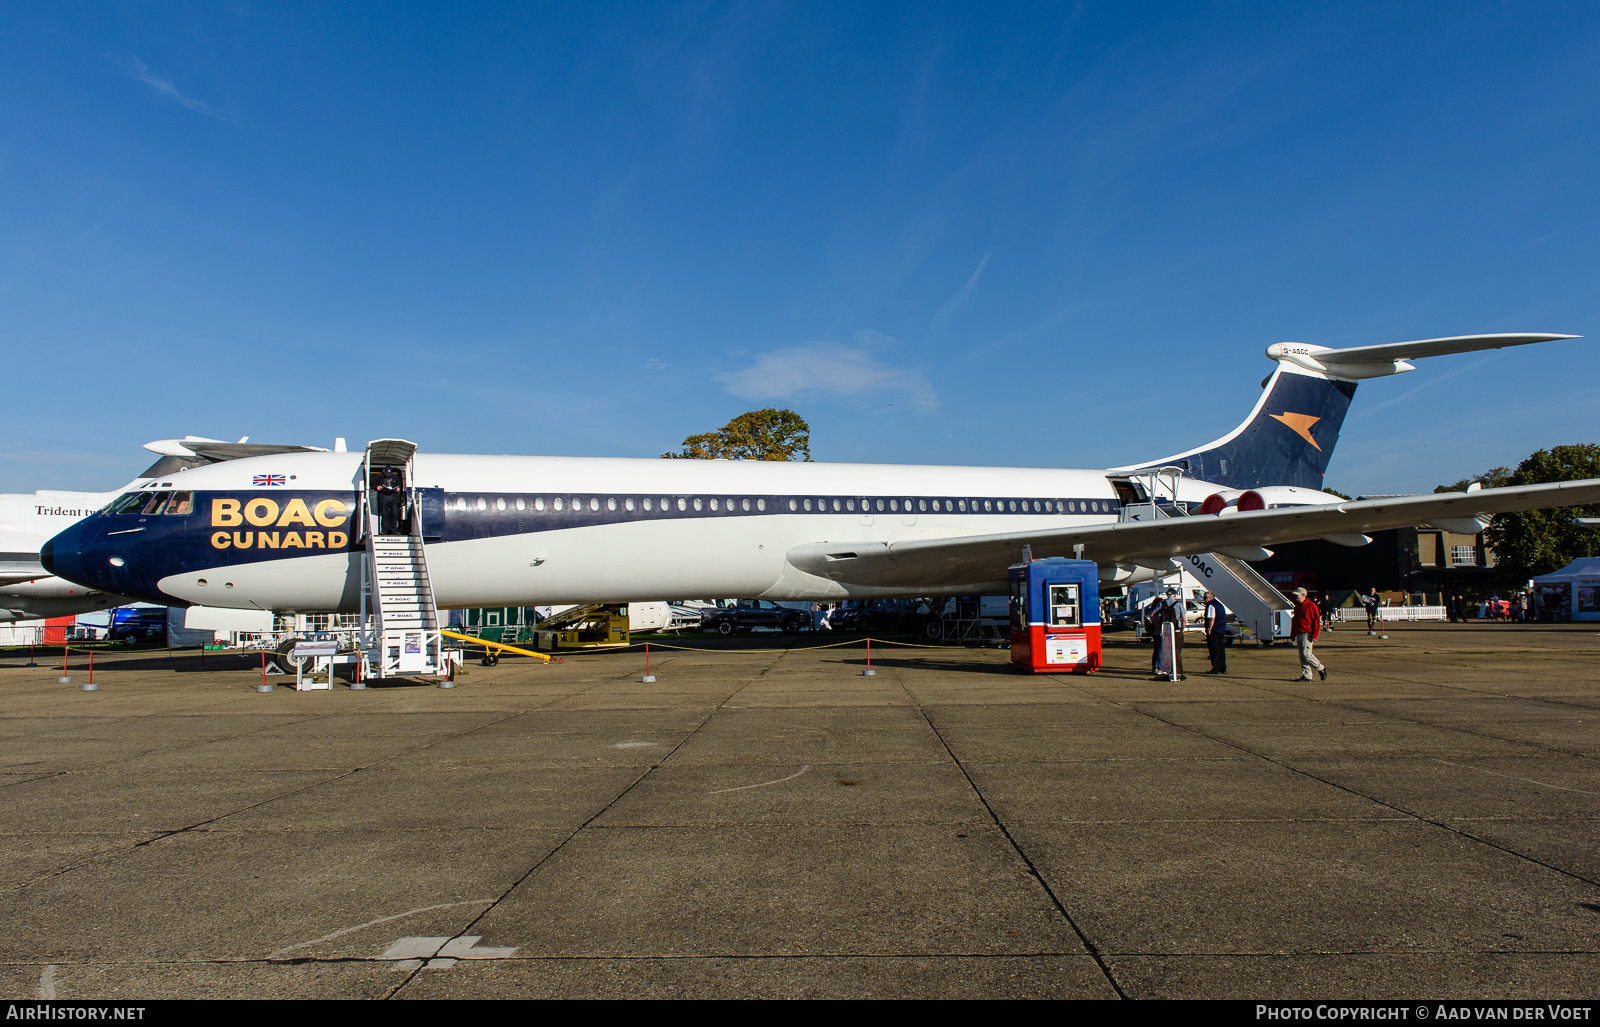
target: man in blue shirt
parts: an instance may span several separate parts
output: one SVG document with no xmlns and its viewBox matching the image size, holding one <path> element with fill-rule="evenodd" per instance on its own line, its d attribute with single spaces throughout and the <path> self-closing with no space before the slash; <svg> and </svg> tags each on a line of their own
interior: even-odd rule
<svg viewBox="0 0 1600 1027">
<path fill-rule="evenodd" d="M 1224 606 L 1208 589 L 1204 594 L 1206 604 L 1204 618 L 1204 624 L 1211 668 L 1207 673 L 1218 674 L 1226 674 L 1226 652 L 1225 648 L 1227 611 Z"/>
</svg>

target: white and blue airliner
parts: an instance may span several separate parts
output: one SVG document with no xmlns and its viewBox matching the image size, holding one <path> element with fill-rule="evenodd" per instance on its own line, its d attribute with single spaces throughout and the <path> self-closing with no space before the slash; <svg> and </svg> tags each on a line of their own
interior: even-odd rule
<svg viewBox="0 0 1600 1027">
<path fill-rule="evenodd" d="M 1102 580 L 1115 584 L 1164 572 L 1173 557 L 1213 551 L 1259 558 L 1270 544 L 1320 537 L 1358 544 L 1366 531 L 1428 523 L 1475 532 L 1495 513 L 1600 502 L 1600 479 L 1355 502 L 1319 490 L 1357 381 L 1413 370 L 1412 359 L 1573 338 L 1549 334 L 1496 334 L 1335 349 L 1283 342 L 1266 349 L 1277 365 L 1245 422 L 1220 440 L 1159 460 L 1109 470 L 417 454 L 409 463 L 408 508 L 418 519 L 436 602 L 446 608 L 648 600 L 700 596 L 803 600 L 1000 593 L 1026 545 L 1034 558 L 1080 554 L 1099 563 Z M 51 572 L 106 592 L 153 602 L 296 612 L 357 611 L 370 480 L 364 452 L 301 452 L 252 457 L 153 474 L 46 544 L 40 558 Z M 1187 517 L 1156 517 L 1150 493 L 1162 480 Z"/>
</svg>

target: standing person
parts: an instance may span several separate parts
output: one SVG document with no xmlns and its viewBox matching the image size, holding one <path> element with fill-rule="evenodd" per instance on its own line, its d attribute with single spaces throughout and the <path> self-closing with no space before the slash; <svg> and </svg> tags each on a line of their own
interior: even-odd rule
<svg viewBox="0 0 1600 1027">
<path fill-rule="evenodd" d="M 394 535 L 398 533 L 400 518 L 400 503 L 402 488 L 402 482 L 398 470 L 393 467 L 383 467 L 379 473 L 375 488 L 378 494 L 379 518 L 380 522 L 379 535 Z"/>
<path fill-rule="evenodd" d="M 814 630 L 819 631 L 831 631 L 831 614 L 830 603 L 817 603 L 817 610 L 815 617 Z"/>
<path fill-rule="evenodd" d="M 1204 623 L 1211 670 L 1205 673 L 1218 674 L 1226 674 L 1226 609 L 1210 590 L 1203 593 L 1206 602 Z"/>
<path fill-rule="evenodd" d="M 1373 635 L 1377 633 L 1377 622 L 1378 612 L 1381 602 L 1374 585 L 1367 594 L 1361 597 L 1361 601 L 1366 613 L 1368 634 Z"/>
<path fill-rule="evenodd" d="M 1316 671 L 1325 682 L 1328 669 L 1313 655 L 1313 644 L 1320 634 L 1320 612 L 1316 604 L 1310 600 L 1306 589 L 1302 587 L 1294 590 L 1296 602 L 1292 620 L 1291 633 L 1298 648 L 1301 666 L 1301 677 L 1297 680 L 1312 681 L 1312 670 Z"/>
<path fill-rule="evenodd" d="M 1169 587 L 1164 595 L 1151 603 L 1156 612 L 1152 618 L 1156 636 L 1157 656 L 1155 667 L 1155 675 L 1158 680 L 1162 679 L 1159 672 L 1163 655 L 1167 658 L 1177 680 L 1185 680 L 1182 660 L 1184 613 L 1183 599 L 1176 588 Z M 1169 652 L 1165 629 L 1169 624 L 1172 628 L 1172 640 Z"/>
<path fill-rule="evenodd" d="M 1162 646 L 1159 617 L 1162 604 L 1159 596 L 1155 596 L 1146 605 L 1143 612 L 1143 626 L 1146 633 L 1150 636 L 1153 648 L 1152 653 L 1151 672 L 1153 676 L 1158 676 Z"/>
</svg>

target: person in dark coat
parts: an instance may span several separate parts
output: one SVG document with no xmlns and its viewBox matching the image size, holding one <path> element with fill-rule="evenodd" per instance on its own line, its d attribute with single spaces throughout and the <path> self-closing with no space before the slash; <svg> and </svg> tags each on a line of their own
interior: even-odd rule
<svg viewBox="0 0 1600 1027">
<path fill-rule="evenodd" d="M 1377 633 L 1378 612 L 1382 602 L 1375 587 L 1369 588 L 1369 593 L 1361 597 L 1361 602 L 1365 610 L 1367 618 L 1367 629 L 1370 636 Z"/>
<path fill-rule="evenodd" d="M 1226 674 L 1226 607 L 1208 590 L 1203 594 L 1206 602 L 1204 621 L 1208 652 L 1211 664 L 1210 674 Z"/>
<path fill-rule="evenodd" d="M 401 496 L 403 489 L 403 483 L 397 467 L 385 467 L 380 470 L 375 487 L 377 494 L 380 526 L 379 535 L 398 535 L 401 516 Z"/>
</svg>

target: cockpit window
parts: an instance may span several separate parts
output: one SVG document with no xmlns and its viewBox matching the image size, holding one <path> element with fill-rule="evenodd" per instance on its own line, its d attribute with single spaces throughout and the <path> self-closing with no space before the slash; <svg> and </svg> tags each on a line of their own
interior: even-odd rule
<svg viewBox="0 0 1600 1027">
<path fill-rule="evenodd" d="M 154 515 L 162 513 L 174 493 L 167 491 L 162 491 L 148 494 L 148 500 L 141 512 L 142 515 Z"/>
<path fill-rule="evenodd" d="M 193 513 L 193 493 L 189 491 L 174 492 L 172 498 L 167 504 L 163 512 L 167 515 L 187 515 Z"/>
<path fill-rule="evenodd" d="M 132 492 L 121 495 L 103 511 L 108 514 L 116 514 L 137 513 L 143 506 L 149 493 Z"/>
</svg>

